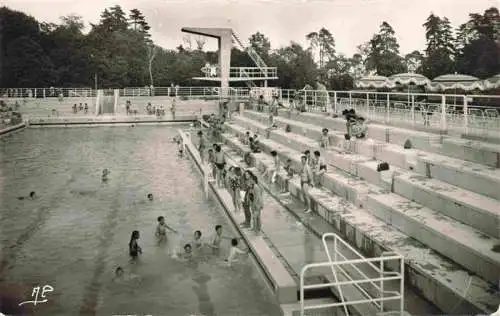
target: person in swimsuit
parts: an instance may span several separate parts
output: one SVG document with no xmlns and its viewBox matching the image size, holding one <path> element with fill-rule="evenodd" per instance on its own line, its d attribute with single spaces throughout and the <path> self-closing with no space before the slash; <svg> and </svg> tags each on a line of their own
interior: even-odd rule
<svg viewBox="0 0 500 316">
<path fill-rule="evenodd" d="M 241 183 L 242 187 L 244 191 L 244 197 L 242 203 L 244 214 L 245 219 L 244 222 L 240 223 L 240 226 L 244 228 L 250 228 L 251 224 L 251 209 L 250 194 L 251 188 L 250 184 L 251 180 L 250 177 L 250 173 L 247 169 L 243 175 L 243 179 Z"/>
<path fill-rule="evenodd" d="M 109 180 L 108 175 L 109 177 L 110 171 L 108 169 L 104 169 L 102 173 L 102 182 L 107 182 Z"/>
<path fill-rule="evenodd" d="M 34 200 L 36 197 L 36 195 L 34 191 L 31 191 L 29 194 L 29 198 L 32 200 Z M 24 196 L 20 196 L 19 198 L 18 196 L 18 200 L 24 200 L 25 198 Z"/>
<path fill-rule="evenodd" d="M 179 257 L 182 259 L 180 260 L 189 261 L 193 259 L 192 246 L 190 244 L 186 244 L 185 246 L 184 244 L 184 253 L 182 253 Z"/>
<path fill-rule="evenodd" d="M 223 231 L 223 229 L 221 225 L 216 225 L 215 228 L 215 234 L 210 245 L 210 246 L 213 250 L 213 254 L 217 256 L 221 254 L 220 253 L 221 243 L 222 239 L 232 239 L 231 237 L 227 237 L 222 235 Z"/>
<path fill-rule="evenodd" d="M 178 233 L 177 231 L 166 224 L 165 221 L 164 216 L 159 216 L 157 219 L 158 224 L 155 233 L 155 237 L 157 238 L 158 244 L 166 243 L 167 241 L 167 229 L 171 231 L 171 232 Z"/>
<path fill-rule="evenodd" d="M 210 175 L 215 179 L 216 175 L 215 162 L 215 157 L 213 149 L 209 149 L 208 152 L 208 166 L 210 171 Z"/>
<path fill-rule="evenodd" d="M 240 254 L 245 254 L 249 253 L 249 250 L 244 251 L 239 248 L 238 247 L 238 239 L 234 238 L 232 239 L 231 240 L 231 246 L 229 250 L 229 254 L 227 258 L 228 259 L 223 260 L 230 266 L 237 261 L 236 257 Z"/>
<path fill-rule="evenodd" d="M 309 194 L 309 190 L 312 185 L 313 177 L 313 175 L 306 156 L 304 154 L 301 158 L 302 168 L 301 166 L 301 171 L 299 172 L 301 183 L 301 190 L 304 200 L 306 204 L 306 209 L 304 210 L 307 214 L 311 212 L 311 208 Z"/>
<path fill-rule="evenodd" d="M 256 234 L 260 234 L 261 230 L 261 214 L 263 207 L 263 194 L 262 189 L 259 185 L 257 176 L 250 172 L 251 179 L 250 186 L 251 186 L 251 190 L 249 198 L 250 198 L 253 224 L 253 229 Z"/>
<path fill-rule="evenodd" d="M 281 192 L 285 193 L 288 192 L 289 179 L 290 180 L 293 178 L 294 172 L 291 159 L 287 159 L 286 163 L 285 164 L 284 169 L 286 173 L 286 177 L 283 182 L 282 180 L 281 188 Z"/>
<path fill-rule="evenodd" d="M 200 230 L 198 230 L 194 232 L 193 244 L 195 248 L 195 250 L 200 250 L 203 246 L 203 242 L 201 238 L 202 236 L 202 234 Z"/>
<path fill-rule="evenodd" d="M 226 162 L 225 161 L 225 157 L 223 152 L 221 146 L 217 144 L 215 148 L 215 155 L 214 153 L 215 158 L 216 174 L 216 181 L 217 185 L 219 188 L 223 187 L 223 182 L 224 178 L 223 173 Z"/>
<path fill-rule="evenodd" d="M 152 202 L 154 199 L 153 195 L 154 194 L 150 193 L 147 195 L 147 199 Z"/>
<path fill-rule="evenodd" d="M 306 157 L 307 163 L 311 168 L 312 164 L 311 154 L 310 150 L 305 150 L 307 151 L 304 151 L 303 155 Z"/>
<path fill-rule="evenodd" d="M 251 138 L 250 133 L 249 131 L 246 131 L 245 136 L 241 139 L 243 140 L 241 140 L 243 144 L 248 146 L 250 143 L 249 139 Z"/>
<path fill-rule="evenodd" d="M 319 143 L 321 148 L 328 148 L 330 145 L 329 137 L 328 132 L 330 131 L 326 128 L 323 128 Z"/>
<path fill-rule="evenodd" d="M 327 166 L 324 160 L 321 156 L 321 155 L 320 151 L 315 151 L 314 153 L 313 164 L 313 168 L 312 168 L 314 179 L 314 185 L 317 186 L 320 184 L 322 176 L 327 170 Z"/>
<path fill-rule="evenodd" d="M 176 98 L 174 98 L 173 97 L 172 102 L 170 110 L 172 114 L 172 118 L 175 122 L 176 106 Z"/>
<path fill-rule="evenodd" d="M 235 212 L 239 212 L 240 211 L 242 206 L 241 189 L 241 170 L 239 167 L 235 167 L 233 170 L 232 178 L 231 176 L 229 183 Z"/>
<path fill-rule="evenodd" d="M 131 258 L 132 263 L 133 262 L 137 261 L 139 254 L 142 254 L 142 250 L 137 241 L 140 237 L 140 235 L 139 231 L 135 230 L 132 233 L 131 238 L 129 244 L 129 254 Z"/>
<path fill-rule="evenodd" d="M 205 156 L 206 142 L 204 138 L 203 133 L 202 131 L 199 131 L 197 135 L 198 135 L 199 139 L 198 148 L 202 164 L 205 162 Z"/>
<path fill-rule="evenodd" d="M 215 228 L 216 233 L 215 234 L 212 242 L 211 245 L 210 245 L 213 250 L 213 253 L 216 255 L 220 255 L 220 245 L 222 238 L 222 226 L 220 225 L 216 225 Z"/>
<path fill-rule="evenodd" d="M 274 116 L 271 114 L 269 117 L 269 125 L 267 129 L 266 127 L 266 138 L 269 139 L 272 131 L 278 127 L 274 122 Z"/>
</svg>

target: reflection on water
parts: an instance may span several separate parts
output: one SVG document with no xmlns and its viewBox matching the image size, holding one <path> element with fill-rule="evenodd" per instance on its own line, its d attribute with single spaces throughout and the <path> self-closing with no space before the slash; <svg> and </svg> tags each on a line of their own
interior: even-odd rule
<svg viewBox="0 0 500 316">
<path fill-rule="evenodd" d="M 215 224 L 227 224 L 215 205 L 205 199 L 199 187 L 198 175 L 188 160 L 178 157 L 176 147 L 171 141 L 175 134 L 175 128 L 155 127 L 107 127 L 96 129 L 77 128 L 65 129 L 29 129 L 10 137 L 0 139 L 0 288 L 3 298 L 7 292 L 14 300 L 28 300 L 33 286 L 48 284 L 55 287 L 46 304 L 34 306 L 38 315 L 60 315 L 87 314 L 108 315 L 117 314 L 188 315 L 192 314 L 215 315 L 279 315 L 279 307 L 248 260 L 230 269 L 219 262 L 223 259 L 201 254 L 188 263 L 177 260 L 168 255 L 168 247 L 158 247 L 154 235 L 157 216 L 164 216 L 167 224 L 179 231 L 181 235 L 170 238 L 177 251 L 191 239 L 195 230 L 201 230 L 205 241 L 214 233 Z M 137 264 L 129 264 L 128 246 L 131 230 L 141 231 L 139 242 L 144 254 Z M 122 280 L 115 280 L 114 273 L 117 266 L 122 266 L 125 272 Z M 109 168 L 111 173 L 107 182 L 100 181 L 103 168 Z M 36 191 L 37 198 L 19 200 L 18 196 L 28 196 L 30 191 Z M 147 200 L 147 193 L 154 193 L 154 201 Z M 229 245 L 225 244 L 222 254 L 225 255 Z"/>
</svg>

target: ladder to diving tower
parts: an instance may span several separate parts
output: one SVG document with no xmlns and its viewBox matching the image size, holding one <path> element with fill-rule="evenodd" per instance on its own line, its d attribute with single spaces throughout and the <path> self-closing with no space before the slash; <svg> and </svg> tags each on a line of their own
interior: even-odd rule
<svg viewBox="0 0 500 316">
<path fill-rule="evenodd" d="M 264 77 L 267 75 L 267 71 L 268 67 L 266 63 L 264 61 L 251 45 L 245 46 L 241 40 L 236 34 L 233 30 L 232 35 L 235 43 L 237 43 L 240 48 L 248 54 L 248 55 L 256 65 L 259 69 Z M 247 85 L 251 88 L 257 87 L 256 86 L 256 85 L 253 81 L 249 80 L 251 81 L 246 81 Z"/>
</svg>

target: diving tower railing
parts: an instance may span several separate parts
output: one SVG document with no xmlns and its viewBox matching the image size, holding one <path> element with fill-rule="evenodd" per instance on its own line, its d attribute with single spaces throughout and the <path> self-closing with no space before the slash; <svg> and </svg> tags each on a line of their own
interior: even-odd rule
<svg viewBox="0 0 500 316">
<path fill-rule="evenodd" d="M 229 78 L 245 78 L 249 80 L 262 80 L 277 79 L 277 67 L 265 67 L 261 68 L 257 67 L 230 67 L 230 74 Z M 202 71 L 205 75 L 206 78 L 215 78 L 220 77 L 220 67 L 216 66 L 210 67 L 203 67 Z"/>
<path fill-rule="evenodd" d="M 349 306 L 364 304 L 371 304 L 382 313 L 389 310 L 384 303 L 388 301 L 399 301 L 396 312 L 404 316 L 404 257 L 398 254 L 386 252 L 379 257 L 367 258 L 334 233 L 325 233 L 322 237 L 323 246 L 328 258 L 328 262 L 306 264 L 302 269 L 300 275 L 300 315 L 304 316 L 306 311 L 342 306 L 345 316 L 350 316 Z M 339 302 L 310 305 L 305 305 L 305 290 L 322 288 L 336 288 Z M 305 276 L 308 271 L 317 268 L 330 268 L 335 282 L 311 284 L 305 285 Z M 399 291 L 387 291 L 385 285 L 390 281 L 399 283 Z M 364 298 L 360 299 L 355 299 L 354 290 Z M 330 250 L 332 246 L 328 239 L 333 239 L 333 257 Z M 349 258 L 343 253 L 350 252 Z M 388 271 L 388 267 L 394 271 Z M 353 297 L 350 301 L 348 297 Z M 362 284 L 370 286 L 362 286 Z"/>
</svg>

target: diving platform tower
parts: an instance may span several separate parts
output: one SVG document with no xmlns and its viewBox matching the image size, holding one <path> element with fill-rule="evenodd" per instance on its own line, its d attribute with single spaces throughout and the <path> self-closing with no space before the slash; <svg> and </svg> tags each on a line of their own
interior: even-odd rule
<svg viewBox="0 0 500 316">
<path fill-rule="evenodd" d="M 205 67 L 201 69 L 204 75 L 200 77 L 195 77 L 192 79 L 208 81 L 220 82 L 221 88 L 221 97 L 228 97 L 229 93 L 229 86 L 230 82 L 244 82 L 251 88 L 256 87 L 255 81 L 263 81 L 264 87 L 267 87 L 267 80 L 277 80 L 277 67 L 268 67 L 255 50 L 250 46 L 245 46 L 231 28 L 201 28 L 183 27 L 182 32 L 215 38 L 218 39 L 218 48 L 219 52 L 218 61 L 219 66 Z M 234 43 L 246 52 L 257 67 L 231 67 L 231 51 Z"/>
</svg>

